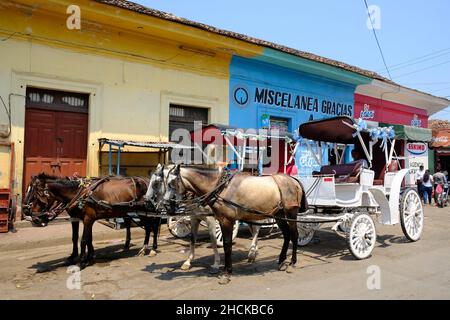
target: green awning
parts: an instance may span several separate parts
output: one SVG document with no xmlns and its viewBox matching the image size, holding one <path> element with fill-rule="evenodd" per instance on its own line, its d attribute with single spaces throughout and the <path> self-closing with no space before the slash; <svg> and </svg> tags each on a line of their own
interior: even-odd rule
<svg viewBox="0 0 450 320">
<path fill-rule="evenodd" d="M 403 125 L 383 123 L 379 123 L 379 127 L 387 127 L 392 126 L 395 131 L 396 139 L 412 141 L 429 142 L 432 140 L 432 131 L 431 129 L 415 127 Z"/>
</svg>

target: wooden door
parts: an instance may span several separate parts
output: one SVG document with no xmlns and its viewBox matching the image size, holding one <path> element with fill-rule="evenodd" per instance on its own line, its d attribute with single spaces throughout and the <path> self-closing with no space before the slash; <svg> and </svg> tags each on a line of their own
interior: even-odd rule
<svg viewBox="0 0 450 320">
<path fill-rule="evenodd" d="M 86 176 L 86 167 L 88 124 L 88 115 L 85 109 L 79 108 L 72 111 L 69 106 L 66 106 L 63 101 L 73 101 L 66 98 L 75 94 L 70 93 L 58 92 L 43 90 L 37 90 L 37 94 L 32 88 L 26 97 L 30 96 L 30 93 L 43 95 L 44 94 L 51 95 L 54 99 L 47 99 L 46 103 L 42 103 L 42 99 L 37 102 L 32 100 L 37 98 L 27 99 L 25 122 L 24 178 L 23 184 L 24 190 L 29 183 L 32 176 L 43 172 L 57 176 L 71 176 L 75 173 L 81 176 Z"/>
</svg>

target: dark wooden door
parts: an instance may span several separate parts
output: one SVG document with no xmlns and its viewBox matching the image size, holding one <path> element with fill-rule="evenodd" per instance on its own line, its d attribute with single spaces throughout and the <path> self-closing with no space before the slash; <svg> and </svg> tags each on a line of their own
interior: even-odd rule
<svg viewBox="0 0 450 320">
<path fill-rule="evenodd" d="M 42 172 L 58 176 L 71 176 L 76 173 L 81 176 L 86 176 L 86 167 L 88 124 L 88 114 L 84 112 L 78 112 L 66 111 L 63 104 L 60 109 L 57 103 L 58 99 L 53 99 L 53 103 L 51 107 L 41 108 L 37 105 L 27 101 L 27 105 L 25 119 L 25 139 L 24 162 L 24 190 L 30 182 L 32 175 L 38 174 Z"/>
</svg>

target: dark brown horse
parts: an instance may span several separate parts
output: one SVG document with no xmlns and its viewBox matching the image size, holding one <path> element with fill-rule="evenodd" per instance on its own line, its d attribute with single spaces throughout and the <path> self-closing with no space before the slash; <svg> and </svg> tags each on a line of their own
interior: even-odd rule
<svg viewBox="0 0 450 320">
<path fill-rule="evenodd" d="M 142 198 L 142 194 L 145 194 L 149 179 L 137 177 L 130 178 L 120 177 L 112 177 L 108 178 L 103 181 L 99 178 L 94 178 L 87 180 L 80 179 L 72 180 L 51 176 L 45 174 L 41 174 L 32 178 L 32 180 L 28 188 L 24 203 L 23 210 L 24 214 L 31 217 L 34 222 L 40 225 L 45 225 L 56 215 L 64 210 L 68 212 L 72 221 L 72 234 L 73 250 L 70 256 L 67 260 L 67 264 L 73 264 L 78 256 L 78 245 L 79 221 L 81 220 L 85 226 L 83 233 L 84 239 L 81 244 L 82 250 L 82 254 L 80 264 L 83 266 L 92 262 L 93 255 L 92 238 L 92 224 L 88 224 L 87 230 L 85 220 L 87 220 L 85 208 L 75 205 L 68 209 L 69 204 L 75 204 L 75 198 L 82 196 L 89 187 L 86 182 L 92 185 L 98 183 L 102 184 L 114 181 L 116 186 L 124 186 L 129 189 L 132 180 L 133 196 L 132 201 L 136 201 Z M 99 219 L 117 217 L 123 217 L 127 229 L 125 245 L 125 250 L 129 249 L 131 238 L 131 218 L 126 213 L 133 211 L 148 211 L 148 209 L 141 206 L 114 207 L 114 203 L 122 202 L 121 197 L 127 201 L 130 201 L 129 192 L 122 195 L 122 197 L 120 192 L 115 192 L 115 196 L 106 200 L 100 198 L 105 205 L 109 199 L 114 208 L 107 212 L 103 209 L 101 215 L 97 215 L 95 220 Z M 143 248 L 139 251 L 139 255 L 144 255 L 150 250 L 150 256 L 156 255 L 157 245 L 157 239 L 161 218 L 140 216 L 140 225 L 143 225 L 145 229 L 145 238 Z M 83 257 L 83 246 L 90 245 L 90 255 Z M 152 251 L 148 246 L 150 235 L 153 230 L 153 240 Z M 106 189 L 103 186 L 100 190 Z M 109 183 L 106 187 L 111 186 Z M 110 192 L 114 192 L 110 190 L 106 188 Z M 91 242 L 89 245 L 89 238 Z"/>
<path fill-rule="evenodd" d="M 232 246 L 232 231 L 235 220 L 254 221 L 266 219 L 270 217 L 275 218 L 279 227 L 283 234 L 284 240 L 278 263 L 280 270 L 292 271 L 297 261 L 297 245 L 298 233 L 296 220 L 298 213 L 307 210 L 307 201 L 301 183 L 288 175 L 280 174 L 258 177 L 240 173 L 227 177 L 219 170 L 210 170 L 196 169 L 191 167 L 183 168 L 178 165 L 168 173 L 166 184 L 166 192 L 164 198 L 164 204 L 168 214 L 175 215 L 183 211 L 184 198 L 186 194 L 193 193 L 201 197 L 202 203 L 210 206 L 219 222 L 222 229 L 225 257 L 225 276 L 221 279 L 221 283 L 228 283 L 232 272 L 232 262 L 231 258 Z M 291 263 L 285 261 L 290 240 L 293 246 Z"/>
</svg>

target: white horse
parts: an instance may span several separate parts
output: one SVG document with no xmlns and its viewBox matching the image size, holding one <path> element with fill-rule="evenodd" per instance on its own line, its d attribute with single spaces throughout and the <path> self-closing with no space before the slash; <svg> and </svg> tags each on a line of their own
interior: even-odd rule
<svg viewBox="0 0 450 320">
<path fill-rule="evenodd" d="M 206 208 L 209 212 L 203 216 L 191 216 L 191 229 L 190 250 L 188 258 L 183 264 L 181 268 L 183 270 L 189 270 L 195 255 L 195 246 L 197 239 L 199 226 L 201 221 L 205 221 L 207 225 L 211 241 L 212 248 L 214 252 L 214 262 L 211 266 L 211 273 L 219 273 L 220 257 L 217 247 L 216 228 L 216 220 L 209 206 Z M 166 181 L 169 170 L 173 167 L 172 165 L 165 167 L 164 165 L 158 164 L 155 172 L 151 175 L 148 189 L 144 199 L 145 201 L 149 202 L 158 209 L 165 193 L 166 189 Z M 248 225 L 252 234 L 252 240 L 248 256 L 248 262 L 252 263 L 255 261 L 258 249 L 258 236 L 261 227 L 257 225 Z"/>
</svg>

